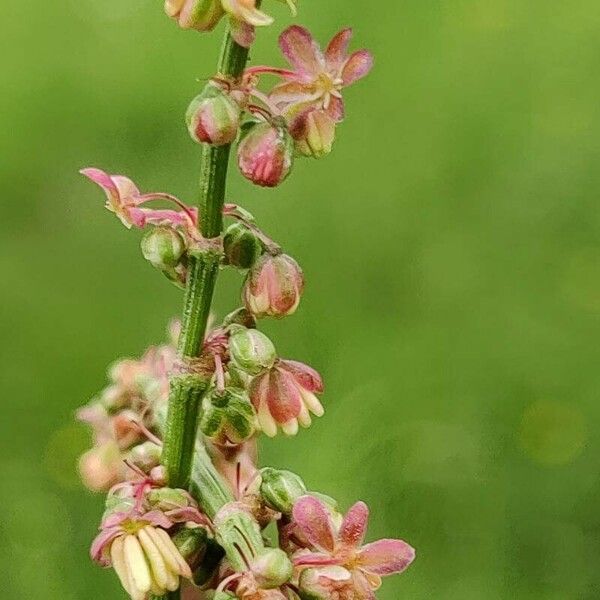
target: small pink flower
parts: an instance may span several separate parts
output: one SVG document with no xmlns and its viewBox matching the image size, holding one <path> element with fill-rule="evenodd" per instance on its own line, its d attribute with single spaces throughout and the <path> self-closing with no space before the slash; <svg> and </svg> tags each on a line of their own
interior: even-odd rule
<svg viewBox="0 0 600 600">
<path fill-rule="evenodd" d="M 295 566 L 300 569 L 311 569 L 301 577 L 300 584 L 319 597 L 328 598 L 328 591 L 335 590 L 340 598 L 375 599 L 373 591 L 379 587 L 382 576 L 403 572 L 414 560 L 415 550 L 403 540 L 385 539 L 363 545 L 369 514 L 368 507 L 362 502 L 358 502 L 350 508 L 339 527 L 335 526 L 329 511 L 323 502 L 313 496 L 307 495 L 297 500 L 293 509 L 293 520 L 300 536 L 306 540 L 310 549 L 297 552 L 294 559 Z M 354 591 L 354 595 L 349 595 L 349 591 Z"/>
<path fill-rule="evenodd" d="M 118 503 L 113 512 L 105 516 L 100 528 L 100 532 L 92 544 L 90 552 L 92 559 L 104 567 L 113 566 L 124 588 L 133 600 L 146 600 L 148 594 L 162 596 L 179 588 L 180 577 L 191 578 L 191 569 L 172 540 L 168 532 L 176 524 L 190 521 L 203 526 L 208 526 L 209 522 L 199 511 L 191 496 L 183 490 L 164 488 L 156 489 L 153 480 L 145 479 L 140 482 L 119 484 L 112 489 L 110 494 Z"/>
<path fill-rule="evenodd" d="M 293 71 L 281 71 L 280 73 L 286 81 L 276 86 L 270 94 L 271 101 L 289 115 L 296 115 L 309 108 L 324 109 L 335 123 L 344 119 L 344 106 L 342 98 L 342 89 L 352 84 L 367 75 L 372 68 L 373 60 L 371 53 L 366 50 L 360 50 L 352 54 L 348 54 L 348 48 L 352 35 L 352 29 L 344 29 L 333 38 L 324 54 L 308 30 L 299 26 L 291 26 L 281 34 L 279 42 L 281 50 L 292 67 Z"/>
<path fill-rule="evenodd" d="M 142 194 L 133 182 L 126 177 L 118 175 L 110 175 L 103 171 L 95 168 L 81 169 L 81 173 L 103 189 L 107 197 L 106 208 L 115 214 L 128 229 L 133 226 L 141 228 L 148 224 L 157 225 L 168 225 L 193 229 L 197 223 L 197 210 L 187 206 L 172 195 L 162 193 Z M 165 209 L 152 209 L 140 206 L 151 200 L 166 200 L 174 202 L 181 209 L 180 211 Z"/>
<path fill-rule="evenodd" d="M 293 163 L 293 140 L 284 124 L 262 122 L 253 125 L 251 129 L 239 143 L 237 154 L 239 168 L 243 176 L 254 184 L 265 187 L 275 187 L 283 182 L 290 173 Z"/>
<path fill-rule="evenodd" d="M 323 392 L 323 383 L 319 374 L 313 369 L 302 363 L 294 361 L 279 359 L 272 368 L 253 379 L 250 385 L 249 392 L 252 403 L 257 411 L 259 423 L 264 433 L 270 437 L 276 436 L 278 424 L 287 435 L 295 435 L 298 431 L 298 426 L 308 427 L 311 423 L 310 411 L 317 416 L 322 416 L 324 412 L 323 406 L 314 394 Z"/>
<path fill-rule="evenodd" d="M 267 253 L 262 256 L 253 266 L 248 273 L 242 293 L 245 306 L 255 317 L 263 317 L 268 316 L 281 317 L 293 314 L 298 307 L 304 288 L 304 278 L 302 270 L 296 261 L 288 255 L 280 254 L 273 256 Z"/>
</svg>

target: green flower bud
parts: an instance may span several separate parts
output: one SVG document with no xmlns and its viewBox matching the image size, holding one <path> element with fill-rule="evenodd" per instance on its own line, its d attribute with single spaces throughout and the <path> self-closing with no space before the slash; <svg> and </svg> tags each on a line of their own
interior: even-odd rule
<svg viewBox="0 0 600 600">
<path fill-rule="evenodd" d="M 153 489 L 148 492 L 146 498 L 152 507 L 162 511 L 166 511 L 189 506 L 189 498 L 183 490 L 165 487 L 163 488 Z"/>
<path fill-rule="evenodd" d="M 184 527 L 173 536 L 172 540 L 182 556 L 188 562 L 192 562 L 206 547 L 208 536 L 206 529 L 203 527 Z"/>
<path fill-rule="evenodd" d="M 252 562 L 251 566 L 251 570 L 255 577 L 257 583 L 261 588 L 266 589 L 276 588 L 287 582 L 291 578 L 293 571 L 293 566 L 290 560 L 284 551 L 278 548 L 264 548 Z"/>
<path fill-rule="evenodd" d="M 226 262 L 231 265 L 239 268 L 246 269 L 250 268 L 260 256 L 262 252 L 262 248 L 261 244 L 253 232 L 241 223 L 234 223 L 228 227 L 224 235 L 223 241 L 223 245 Z"/>
<path fill-rule="evenodd" d="M 256 432 L 256 417 L 254 409 L 245 390 L 234 388 L 228 388 L 222 392 L 213 391 L 204 398 L 202 407 L 203 411 L 199 426 L 202 432 L 209 438 L 217 438 L 224 435 L 232 443 L 241 443 L 251 437 Z"/>
<path fill-rule="evenodd" d="M 297 499 L 307 493 L 306 487 L 302 479 L 293 472 L 266 467 L 261 470 L 261 475 L 260 494 L 267 505 L 271 508 L 285 514 L 290 514 Z"/>
<path fill-rule="evenodd" d="M 186 121 L 190 135 L 196 143 L 206 143 L 218 146 L 229 144 L 236 139 L 240 123 L 241 110 L 239 106 L 231 96 L 226 93 L 217 85 L 209 83 L 201 94 L 194 98 L 188 108 L 186 115 Z"/>
<path fill-rule="evenodd" d="M 128 458 L 129 462 L 140 468 L 143 472 L 148 472 L 160 463 L 161 453 L 161 448 L 153 442 L 148 441 L 134 446 L 129 452 Z"/>
<path fill-rule="evenodd" d="M 169 227 L 156 227 L 144 235 L 141 242 L 142 255 L 155 267 L 160 270 L 168 270 L 178 265 L 182 257 L 186 250 L 186 244 L 182 236 L 175 230 Z"/>
<path fill-rule="evenodd" d="M 272 367 L 277 357 L 275 347 L 269 338 L 258 330 L 253 329 L 239 328 L 232 333 L 229 340 L 229 347 L 230 355 L 234 363 L 242 370 L 252 375 L 256 375 Z"/>
</svg>

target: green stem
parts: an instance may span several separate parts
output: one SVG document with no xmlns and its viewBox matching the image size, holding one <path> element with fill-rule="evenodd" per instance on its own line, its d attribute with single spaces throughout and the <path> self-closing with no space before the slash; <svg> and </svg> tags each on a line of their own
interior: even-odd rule
<svg viewBox="0 0 600 600">
<path fill-rule="evenodd" d="M 167 469 L 169 484 L 174 487 L 189 488 L 200 402 L 209 382 L 197 376 L 184 374 L 172 377 L 162 460 Z M 183 365 L 200 354 L 205 334 L 219 267 L 219 256 L 209 251 L 198 257 L 191 258 L 187 285 L 185 294 L 181 333 L 178 350 Z M 230 145 L 218 147 L 203 145 L 201 159 L 199 205 L 202 236 L 208 239 L 217 238 L 222 232 L 222 211 L 225 197 L 226 179 L 230 150 Z M 218 74 L 223 77 L 236 79 L 240 77 L 247 63 L 248 49 L 239 46 L 227 31 L 218 65 Z"/>
</svg>

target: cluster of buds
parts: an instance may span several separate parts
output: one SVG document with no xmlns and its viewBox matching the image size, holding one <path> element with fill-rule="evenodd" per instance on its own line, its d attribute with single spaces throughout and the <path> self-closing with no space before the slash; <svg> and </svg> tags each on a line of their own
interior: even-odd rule
<svg viewBox="0 0 600 600">
<path fill-rule="evenodd" d="M 263 66 L 248 68 L 239 82 L 215 77 L 191 103 L 186 114 L 186 122 L 193 141 L 217 146 L 234 143 L 238 139 L 237 160 L 241 174 L 256 185 L 274 187 L 282 183 L 290 173 L 296 156 L 320 158 L 330 153 L 334 142 L 336 125 L 344 119 L 343 89 L 365 76 L 372 68 L 372 55 L 363 49 L 349 55 L 348 48 L 352 33 L 348 28 L 335 35 L 324 53 L 307 30 L 294 25 L 280 35 L 280 47 L 292 69 Z M 266 92 L 257 89 L 262 74 L 278 76 L 282 81 Z"/>
<path fill-rule="evenodd" d="M 258 327 L 261 318 L 283 318 L 296 312 L 304 291 L 304 275 L 298 263 L 259 228 L 251 214 L 235 204 L 224 204 L 223 216 L 233 220 L 219 237 L 203 238 L 197 210 L 167 192 L 143 193 L 129 178 L 89 167 L 81 172 L 104 190 L 107 207 L 126 227 L 147 228 L 140 244 L 144 258 L 178 287 L 195 290 L 199 263 L 242 271 L 241 307 L 207 330 L 206 338 L 193 337 L 194 354 L 176 352 L 178 332 L 173 329 L 169 343 L 148 350 L 139 360 L 125 359 L 110 368 L 109 385 L 77 414 L 93 429 L 93 447 L 80 458 L 81 477 L 90 490 L 107 492 L 106 508 L 90 552 L 96 563 L 113 569 L 132 600 L 148 600 L 175 592 L 186 600 L 373 600 L 384 576 L 404 571 L 414 559 L 414 549 L 402 540 L 389 539 L 363 544 L 369 515 L 366 505 L 360 501 L 342 515 L 334 499 L 309 489 L 294 472 L 256 465 L 258 436 L 295 435 L 325 411 L 318 397 L 325 389 L 320 374 L 306 364 L 280 357 L 273 342 Z M 337 126 L 344 118 L 343 89 L 365 76 L 372 67 L 372 55 L 364 49 L 350 54 L 351 29 L 343 29 L 323 51 L 305 28 L 292 25 L 281 34 L 278 45 L 291 68 L 260 66 L 238 70 L 237 77 L 217 73 L 191 102 L 185 116 L 192 141 L 205 146 L 203 157 L 228 156 L 229 145 L 236 145 L 238 169 L 245 178 L 258 186 L 277 187 L 290 175 L 296 157 L 322 158 L 332 151 Z M 183 28 L 209 32 L 225 17 L 236 45 L 247 48 L 254 42 L 256 28 L 274 22 L 261 8 L 261 0 L 165 0 L 165 11 Z M 176 435 L 166 415 L 170 391 L 186 386 L 198 393 L 190 404 L 201 405 L 196 437 L 196 409 L 188 437 Z M 169 456 L 174 442 L 194 452 L 190 491 L 171 487 L 166 473 L 174 474 Z M 269 90 L 260 90 L 263 75 L 279 78 Z M 276 542 L 270 541 L 264 530 L 271 525 L 277 528 Z M 186 347 L 188 321 L 184 321 L 181 347 Z M 151 208 L 153 201 L 167 202 L 170 208 Z M 167 470 L 162 464 L 163 433 Z M 285 0 L 295 14 L 295 0 Z M 228 38 L 225 55 L 234 46 Z"/>
</svg>

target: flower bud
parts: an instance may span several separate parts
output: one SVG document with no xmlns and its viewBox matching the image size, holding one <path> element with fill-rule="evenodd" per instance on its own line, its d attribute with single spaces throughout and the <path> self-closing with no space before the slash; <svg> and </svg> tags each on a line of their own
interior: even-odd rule
<svg viewBox="0 0 600 600">
<path fill-rule="evenodd" d="M 172 538 L 173 542 L 186 562 L 190 563 L 205 549 L 208 536 L 206 529 L 204 527 L 196 526 L 194 527 L 185 527 L 176 533 Z"/>
<path fill-rule="evenodd" d="M 262 252 L 262 246 L 254 233 L 241 223 L 234 223 L 226 229 L 223 239 L 223 245 L 226 262 L 231 265 L 239 268 L 246 269 L 250 268 L 260 256 Z"/>
<path fill-rule="evenodd" d="M 332 148 L 335 137 L 335 123 L 326 111 L 322 110 L 311 110 L 295 121 L 290 130 L 295 142 L 296 151 L 304 156 L 316 158 L 320 158 L 330 153 Z"/>
<path fill-rule="evenodd" d="M 266 316 L 281 317 L 293 314 L 298 307 L 304 287 L 304 278 L 302 270 L 294 259 L 284 253 L 276 256 L 265 254 L 259 259 L 248 273 L 242 293 L 245 306 L 258 318 Z"/>
<path fill-rule="evenodd" d="M 170 269 L 178 265 L 182 257 L 186 250 L 186 244 L 182 236 L 175 229 L 168 227 L 156 227 L 144 235 L 141 242 L 142 255 L 155 267 L 160 270 Z"/>
<path fill-rule="evenodd" d="M 272 367 L 276 359 L 276 351 L 274 345 L 268 337 L 256 329 L 248 329 L 240 327 L 233 332 L 229 339 L 229 350 L 231 358 L 236 366 L 242 370 L 252 375 L 256 375 Z"/>
<path fill-rule="evenodd" d="M 210 83 L 203 93 L 196 97 L 189 106 L 186 115 L 186 121 L 190 135 L 196 143 L 206 143 L 218 146 L 229 144 L 236 139 L 240 123 L 241 109 L 233 98 L 216 85 Z"/>
<path fill-rule="evenodd" d="M 165 11 L 168 16 L 178 21 L 178 24 L 185 29 L 195 29 L 199 31 L 209 31 L 213 29 L 224 14 L 224 10 L 222 6 L 221 0 L 165 0 Z"/>
<path fill-rule="evenodd" d="M 190 503 L 190 498 L 183 490 L 174 488 L 162 487 L 164 488 L 153 489 L 148 492 L 147 499 L 150 505 L 155 509 L 163 511 L 167 511 L 187 507 Z"/>
<path fill-rule="evenodd" d="M 243 389 L 228 388 L 222 392 L 215 391 L 204 398 L 202 408 L 202 415 L 199 426 L 202 432 L 208 437 L 213 439 L 223 436 L 229 441 L 235 443 L 241 443 L 251 437 L 256 432 L 256 417 L 255 412 L 247 394 Z"/>
<path fill-rule="evenodd" d="M 297 499 L 307 493 L 306 487 L 302 479 L 293 472 L 266 467 L 261 470 L 261 475 L 260 494 L 268 506 L 284 514 L 290 514 Z"/>
<path fill-rule="evenodd" d="M 285 125 L 262 122 L 253 125 L 238 145 L 238 166 L 244 177 L 257 185 L 265 187 L 275 187 L 284 181 L 290 172 L 293 162 L 293 140 Z"/>
<path fill-rule="evenodd" d="M 148 441 L 141 444 L 136 445 L 129 451 L 128 460 L 130 463 L 138 467 L 145 472 L 149 472 L 160 463 L 161 453 L 161 448 L 153 442 Z"/>
<path fill-rule="evenodd" d="M 266 589 L 276 588 L 287 582 L 291 578 L 293 571 L 292 563 L 284 551 L 278 548 L 264 548 L 252 562 L 250 566 L 252 572 L 259 587 Z"/>
</svg>

